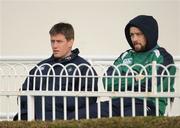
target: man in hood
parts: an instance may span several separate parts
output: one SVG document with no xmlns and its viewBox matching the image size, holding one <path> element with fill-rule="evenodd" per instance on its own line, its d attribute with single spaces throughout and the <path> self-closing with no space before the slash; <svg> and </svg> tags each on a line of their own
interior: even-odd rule
<svg viewBox="0 0 180 128">
<path fill-rule="evenodd" d="M 104 84 L 105 88 L 109 91 L 115 91 L 131 93 L 132 92 L 152 92 L 154 87 L 158 89 L 154 91 L 158 93 L 161 92 L 167 92 L 169 89 L 172 93 L 174 90 L 173 83 L 174 85 L 174 78 L 168 79 L 167 77 L 163 77 L 163 80 L 157 77 L 157 85 L 152 85 L 152 77 L 144 77 L 152 74 L 152 62 L 154 61 L 158 64 L 165 66 L 172 64 L 174 64 L 173 57 L 163 48 L 159 46 L 157 42 L 158 40 L 158 24 L 156 20 L 152 16 L 144 15 L 140 15 L 130 20 L 125 29 L 125 35 L 128 42 L 131 48 L 123 53 L 115 60 L 114 65 L 108 68 L 106 78 L 103 79 Z M 147 103 L 146 101 L 147 106 L 145 106 L 144 97 L 138 97 L 134 99 L 128 98 L 124 98 L 124 116 L 133 116 L 132 108 L 133 104 L 133 99 L 135 102 L 135 116 L 143 116 L 146 112 L 148 116 L 149 115 L 164 115 L 167 103 L 167 98 L 158 98 L 158 101 L 155 100 L 155 98 L 147 98 Z M 118 116 L 117 111 L 123 115 L 120 111 L 119 107 L 120 107 L 120 98 L 113 98 L 112 106 L 114 106 L 113 109 L 117 112 L 113 114 Z M 176 69 L 172 66 L 168 66 L 168 71 L 169 75 L 175 75 Z M 163 73 L 163 68 L 157 66 L 157 75 L 167 75 L 167 71 Z M 120 76 L 120 78 L 112 78 L 112 76 Z M 121 77 L 126 75 L 131 76 L 127 78 Z M 142 66 L 146 67 L 144 70 Z M 127 67 L 131 67 L 131 70 Z M 149 64 L 150 66 L 146 66 Z M 157 107 L 156 102 L 158 105 Z"/>
</svg>

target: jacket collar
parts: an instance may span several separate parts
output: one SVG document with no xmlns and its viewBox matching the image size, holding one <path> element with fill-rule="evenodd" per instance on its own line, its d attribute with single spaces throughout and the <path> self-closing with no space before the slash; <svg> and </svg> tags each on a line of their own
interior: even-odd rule
<svg viewBox="0 0 180 128">
<path fill-rule="evenodd" d="M 53 54 L 50 58 L 50 60 L 51 60 L 55 62 L 62 63 L 66 63 L 72 60 L 77 57 L 79 53 L 80 53 L 78 48 L 75 49 L 71 51 L 71 55 L 68 56 L 62 59 L 54 58 Z"/>
</svg>

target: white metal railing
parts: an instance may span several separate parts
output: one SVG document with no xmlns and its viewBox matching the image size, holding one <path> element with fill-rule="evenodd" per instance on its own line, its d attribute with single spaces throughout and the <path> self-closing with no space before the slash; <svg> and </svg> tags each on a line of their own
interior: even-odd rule
<svg viewBox="0 0 180 128">
<path fill-rule="evenodd" d="M 28 96 L 28 120 L 33 120 L 35 116 L 34 113 L 34 96 L 42 96 L 42 120 L 45 120 L 45 96 L 52 96 L 53 98 L 57 96 L 64 96 L 64 119 L 67 120 L 67 112 L 65 108 L 67 107 L 67 97 L 71 96 L 75 97 L 75 112 L 78 113 L 78 97 L 86 97 L 86 106 L 88 111 L 89 103 L 89 97 L 98 97 L 98 101 L 106 100 L 109 100 L 110 105 L 113 97 L 117 97 L 121 98 L 121 101 L 126 97 L 132 97 L 133 109 L 132 107 L 133 112 L 132 116 L 135 116 L 135 97 L 144 97 L 144 104 L 147 105 L 147 97 L 155 97 L 156 106 L 156 115 L 159 115 L 159 102 L 158 98 L 163 97 L 168 98 L 168 103 L 166 113 L 167 115 L 171 115 L 172 107 L 170 107 L 170 98 L 174 98 L 178 101 L 180 97 L 180 91 L 178 87 L 179 76 L 179 72 L 178 70 L 175 76 L 171 75 L 165 66 L 161 65 L 152 64 L 144 66 L 138 65 L 134 65 L 130 67 L 127 65 L 118 65 L 115 69 L 122 66 L 127 66 L 129 72 L 123 75 L 117 70 L 113 72 L 110 77 L 106 73 L 107 67 L 114 65 L 107 64 L 95 64 L 91 67 L 87 65 L 88 69 L 86 74 L 82 75 L 79 70 L 80 66 L 84 65 L 77 66 L 73 64 L 70 64 L 66 66 L 60 65 L 55 65 L 62 68 L 61 72 L 59 72 L 59 75 L 55 74 L 54 65 L 50 65 L 46 64 L 37 67 L 36 73 L 32 75 L 27 75 L 29 71 L 34 65 L 29 64 L 13 63 L 0 63 L 0 105 L 1 103 L 0 110 L 0 119 L 11 120 L 14 115 L 14 113 L 18 111 L 19 115 L 21 112 L 20 106 L 16 106 L 17 104 L 17 97 L 24 96 Z M 171 77 L 175 77 L 175 82 L 174 86 L 175 88 L 175 92 L 171 92 L 170 87 L 170 82 L 168 82 L 168 87 L 169 89 L 165 92 L 162 91 L 158 92 L 156 86 L 152 86 L 150 93 L 147 88 L 149 84 L 146 84 L 146 90 L 142 92 L 139 89 L 136 93 L 132 90 L 128 90 L 127 80 L 132 77 L 132 86 L 133 88 L 136 78 L 139 82 L 138 83 L 139 88 L 141 85 L 141 79 L 144 79 L 146 82 L 149 78 L 153 78 L 151 82 L 155 85 L 157 84 L 157 77 L 160 77 L 160 81 L 166 76 L 169 80 Z M 26 90 L 19 90 L 26 77 L 29 78 L 35 78 L 39 77 L 41 82 L 44 77 L 48 79 L 52 79 L 52 84 L 51 86 L 55 87 L 55 78 L 61 79 L 64 77 L 68 82 L 72 78 L 72 84 L 70 85 L 66 84 L 66 90 L 48 90 L 48 81 L 46 84 L 46 89 L 44 90 L 42 89 L 43 83 L 37 84 L 34 80 L 33 83 L 34 85 L 32 89 L 29 89 L 29 82 L 26 82 L 27 86 Z M 119 82 L 118 90 L 114 90 L 113 85 L 111 89 L 112 90 L 108 90 L 106 79 L 111 78 L 112 82 L 112 86 L 115 78 L 121 79 L 125 79 L 125 90 L 121 92 L 121 83 Z M 79 86 L 79 90 L 75 90 L 74 85 L 75 87 L 75 82 L 73 78 L 81 78 L 85 78 L 85 85 L 86 89 L 81 91 Z M 97 91 L 92 89 L 91 91 L 87 90 L 88 83 L 87 79 L 90 78 L 93 80 L 98 79 L 98 86 L 99 90 Z M 67 74 L 67 66 L 71 66 L 75 67 L 76 72 L 70 75 Z M 135 66 L 142 67 L 142 72 L 139 74 L 135 74 L 132 69 Z M 55 112 L 56 108 L 54 99 L 52 101 L 53 109 L 52 115 L 54 121 L 56 119 Z M 162 67 L 163 71 L 161 75 L 156 74 L 156 67 Z M 48 72 L 44 75 L 42 72 L 43 66 L 49 66 Z M 98 113 L 97 117 L 99 118 L 101 117 L 100 102 L 97 102 L 98 106 Z M 148 74 L 146 70 L 149 67 L 153 67 L 153 74 Z M 109 117 L 112 117 L 112 107 L 113 106 L 109 105 Z M 92 68 L 93 66 L 99 75 L 95 75 L 93 72 Z M 123 107 L 121 107 L 121 116 L 123 116 Z M 86 119 L 90 118 L 87 110 L 87 114 Z M 71 90 L 68 90 L 68 86 L 73 86 L 72 87 Z M 105 79 L 104 85 L 103 87 L 102 79 Z M 144 111 L 144 116 L 147 116 L 147 112 Z M 75 119 L 78 119 L 78 115 L 76 113 Z M 180 101 L 174 106 L 179 106 Z M 179 65 L 175 65 L 178 69 L 179 69 Z M 39 85 L 39 89 L 34 89 Z M 20 104 L 21 100 L 18 100 L 18 104 Z M 127 75 L 130 71 L 131 76 Z M 118 76 L 114 75 L 118 72 Z M 80 84 L 83 81 L 79 80 Z M 65 74 L 62 74 L 64 70 Z M 89 71 L 91 75 L 89 77 Z M 163 86 L 161 83 L 161 89 Z M 123 102 L 122 102 L 121 106 L 123 106 Z M 80 75 L 77 76 L 76 73 Z M 144 110 L 146 110 L 145 106 Z M 81 84 L 78 85 L 81 86 Z"/>
<path fill-rule="evenodd" d="M 36 63 L 45 59 L 46 58 L 48 57 L 46 56 L 0 56 L 0 62 L 13 63 L 13 62 L 18 63 L 32 63 L 36 64 Z M 108 63 L 112 64 L 112 62 L 120 55 L 106 55 L 102 56 L 98 55 L 94 56 L 90 56 L 84 55 L 83 57 L 89 61 L 93 63 L 95 62 L 99 63 L 103 62 L 101 63 Z M 180 63 L 180 56 L 173 56 L 175 63 Z"/>
</svg>

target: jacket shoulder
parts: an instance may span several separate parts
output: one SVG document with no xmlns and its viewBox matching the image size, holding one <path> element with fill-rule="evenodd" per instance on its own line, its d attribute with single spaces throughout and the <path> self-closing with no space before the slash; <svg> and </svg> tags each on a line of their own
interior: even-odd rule
<svg viewBox="0 0 180 128">
<path fill-rule="evenodd" d="M 44 60 L 43 60 L 37 64 L 38 66 L 44 64 L 44 63 L 48 63 L 52 62 L 52 57 L 50 57 L 48 58 Z"/>
<path fill-rule="evenodd" d="M 132 49 L 129 49 L 125 51 L 126 52 L 121 53 L 119 57 L 115 60 L 115 62 L 119 60 L 123 60 L 128 54 L 132 52 Z"/>
<path fill-rule="evenodd" d="M 50 63 L 52 61 L 51 56 L 50 58 L 43 60 L 40 62 L 36 64 L 37 65 L 33 67 L 29 72 L 29 74 L 34 74 L 34 73 L 37 68 L 37 66 L 39 66 L 46 63 Z"/>
<path fill-rule="evenodd" d="M 72 62 L 73 63 L 77 64 L 77 65 L 81 64 L 85 64 L 90 65 L 90 63 L 84 58 L 80 56 L 78 56 L 74 58 Z"/>
<path fill-rule="evenodd" d="M 162 57 L 163 59 L 163 61 L 164 65 L 173 64 L 174 64 L 174 60 L 172 55 L 164 48 L 162 47 L 161 47 L 157 48 L 157 49 Z"/>
</svg>

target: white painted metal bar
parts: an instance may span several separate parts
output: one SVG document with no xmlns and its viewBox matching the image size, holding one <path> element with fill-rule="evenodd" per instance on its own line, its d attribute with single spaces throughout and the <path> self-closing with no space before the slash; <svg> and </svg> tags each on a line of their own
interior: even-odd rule
<svg viewBox="0 0 180 128">
<path fill-rule="evenodd" d="M 67 120 L 67 97 L 65 95 L 63 99 L 64 99 L 64 107 L 63 105 L 64 109 L 64 120 Z"/>
<path fill-rule="evenodd" d="M 46 58 L 48 58 L 48 56 L 0 56 L 0 62 L 11 63 L 17 62 L 22 63 L 26 63 L 31 64 L 36 63 L 45 59 Z M 104 56 L 98 55 L 82 55 L 84 58 L 92 62 L 92 63 L 97 62 L 105 62 L 101 64 L 104 64 L 106 62 L 111 62 L 112 64 L 112 61 L 115 61 L 119 55 L 102 55 Z M 178 54 L 177 56 L 173 56 L 175 62 L 179 62 L 180 61 L 180 57 Z"/>
<path fill-rule="evenodd" d="M 154 93 L 150 92 L 149 93 L 143 92 L 140 93 L 136 92 L 126 93 L 128 92 L 120 92 L 122 93 L 116 92 L 97 92 L 99 91 L 92 92 L 88 92 L 88 93 L 84 91 L 80 92 L 82 93 L 77 92 L 67 91 L 69 92 L 63 91 L 61 93 L 57 91 L 53 92 L 53 91 L 23 91 L 18 95 L 23 96 L 25 96 L 29 95 L 34 96 L 76 96 L 81 97 L 79 96 L 86 97 L 84 96 L 93 97 L 155 97 L 159 98 L 162 97 L 166 98 L 169 97 L 180 98 L 180 96 L 179 92 L 173 92 L 167 93 L 169 92 L 157 93 L 155 96 Z M 17 96 L 18 91 L 10 91 L 4 92 L 5 91 L 1 92 L 0 91 L 0 95 L 3 96 Z"/>
<path fill-rule="evenodd" d="M 146 118 L 147 114 L 147 108 L 148 110 L 147 105 L 147 98 L 143 98 L 144 108 L 144 115 Z"/>
<path fill-rule="evenodd" d="M 120 99 L 120 107 L 121 113 L 121 117 L 124 117 L 124 98 L 122 96 Z"/>
<path fill-rule="evenodd" d="M 136 114 L 135 111 L 136 107 L 135 109 L 135 98 L 133 96 L 132 101 L 132 115 L 134 118 Z"/>
<path fill-rule="evenodd" d="M 156 116 L 159 116 L 159 99 L 157 98 L 155 98 L 155 102 L 156 110 Z"/>
<path fill-rule="evenodd" d="M 29 121 L 35 120 L 34 119 L 35 115 L 34 112 L 35 114 L 34 107 L 34 97 L 32 96 L 27 96 L 27 103 L 28 101 L 27 105 L 28 113 L 28 118 L 27 116 L 28 120 Z"/>
<path fill-rule="evenodd" d="M 78 97 L 76 95 L 75 100 L 75 120 L 78 120 Z"/>
<path fill-rule="evenodd" d="M 10 101 L 10 96 L 5 97 L 7 98 L 6 102 L 7 100 L 6 104 L 7 102 L 7 107 L 6 105 L 8 113 L 7 114 L 7 119 L 9 122 L 10 118 L 10 114 L 9 116 L 10 112 L 9 114 L 10 107 L 9 109 Z M 8 88 L 8 90 L 9 90 L 9 89 Z"/>
<path fill-rule="evenodd" d="M 56 104 L 55 100 L 55 96 L 53 96 L 52 99 L 52 120 L 56 120 L 56 114 L 55 111 L 56 113 L 56 108 L 55 104 Z"/>
<path fill-rule="evenodd" d="M 18 119 L 20 122 L 21 118 L 21 100 L 19 96 L 17 97 L 18 103 Z"/>
<path fill-rule="evenodd" d="M 86 119 L 89 119 L 89 97 L 86 97 Z"/>
<path fill-rule="evenodd" d="M 153 61 L 152 64 L 152 92 L 155 94 L 157 94 L 157 77 L 156 79 L 157 74 L 156 63 L 156 61 Z"/>
<path fill-rule="evenodd" d="M 42 96 L 42 120 L 45 121 L 45 96 Z"/>
<path fill-rule="evenodd" d="M 109 100 L 109 116 L 111 119 L 112 115 L 112 97 L 110 97 Z"/>
<path fill-rule="evenodd" d="M 98 110 L 97 109 L 98 118 L 101 118 L 101 102 L 97 102 L 97 106 Z"/>
<path fill-rule="evenodd" d="M 167 116 L 171 115 L 170 114 L 171 108 L 171 99 L 169 98 L 167 98 L 167 107 L 166 108 L 167 112 Z"/>
</svg>

